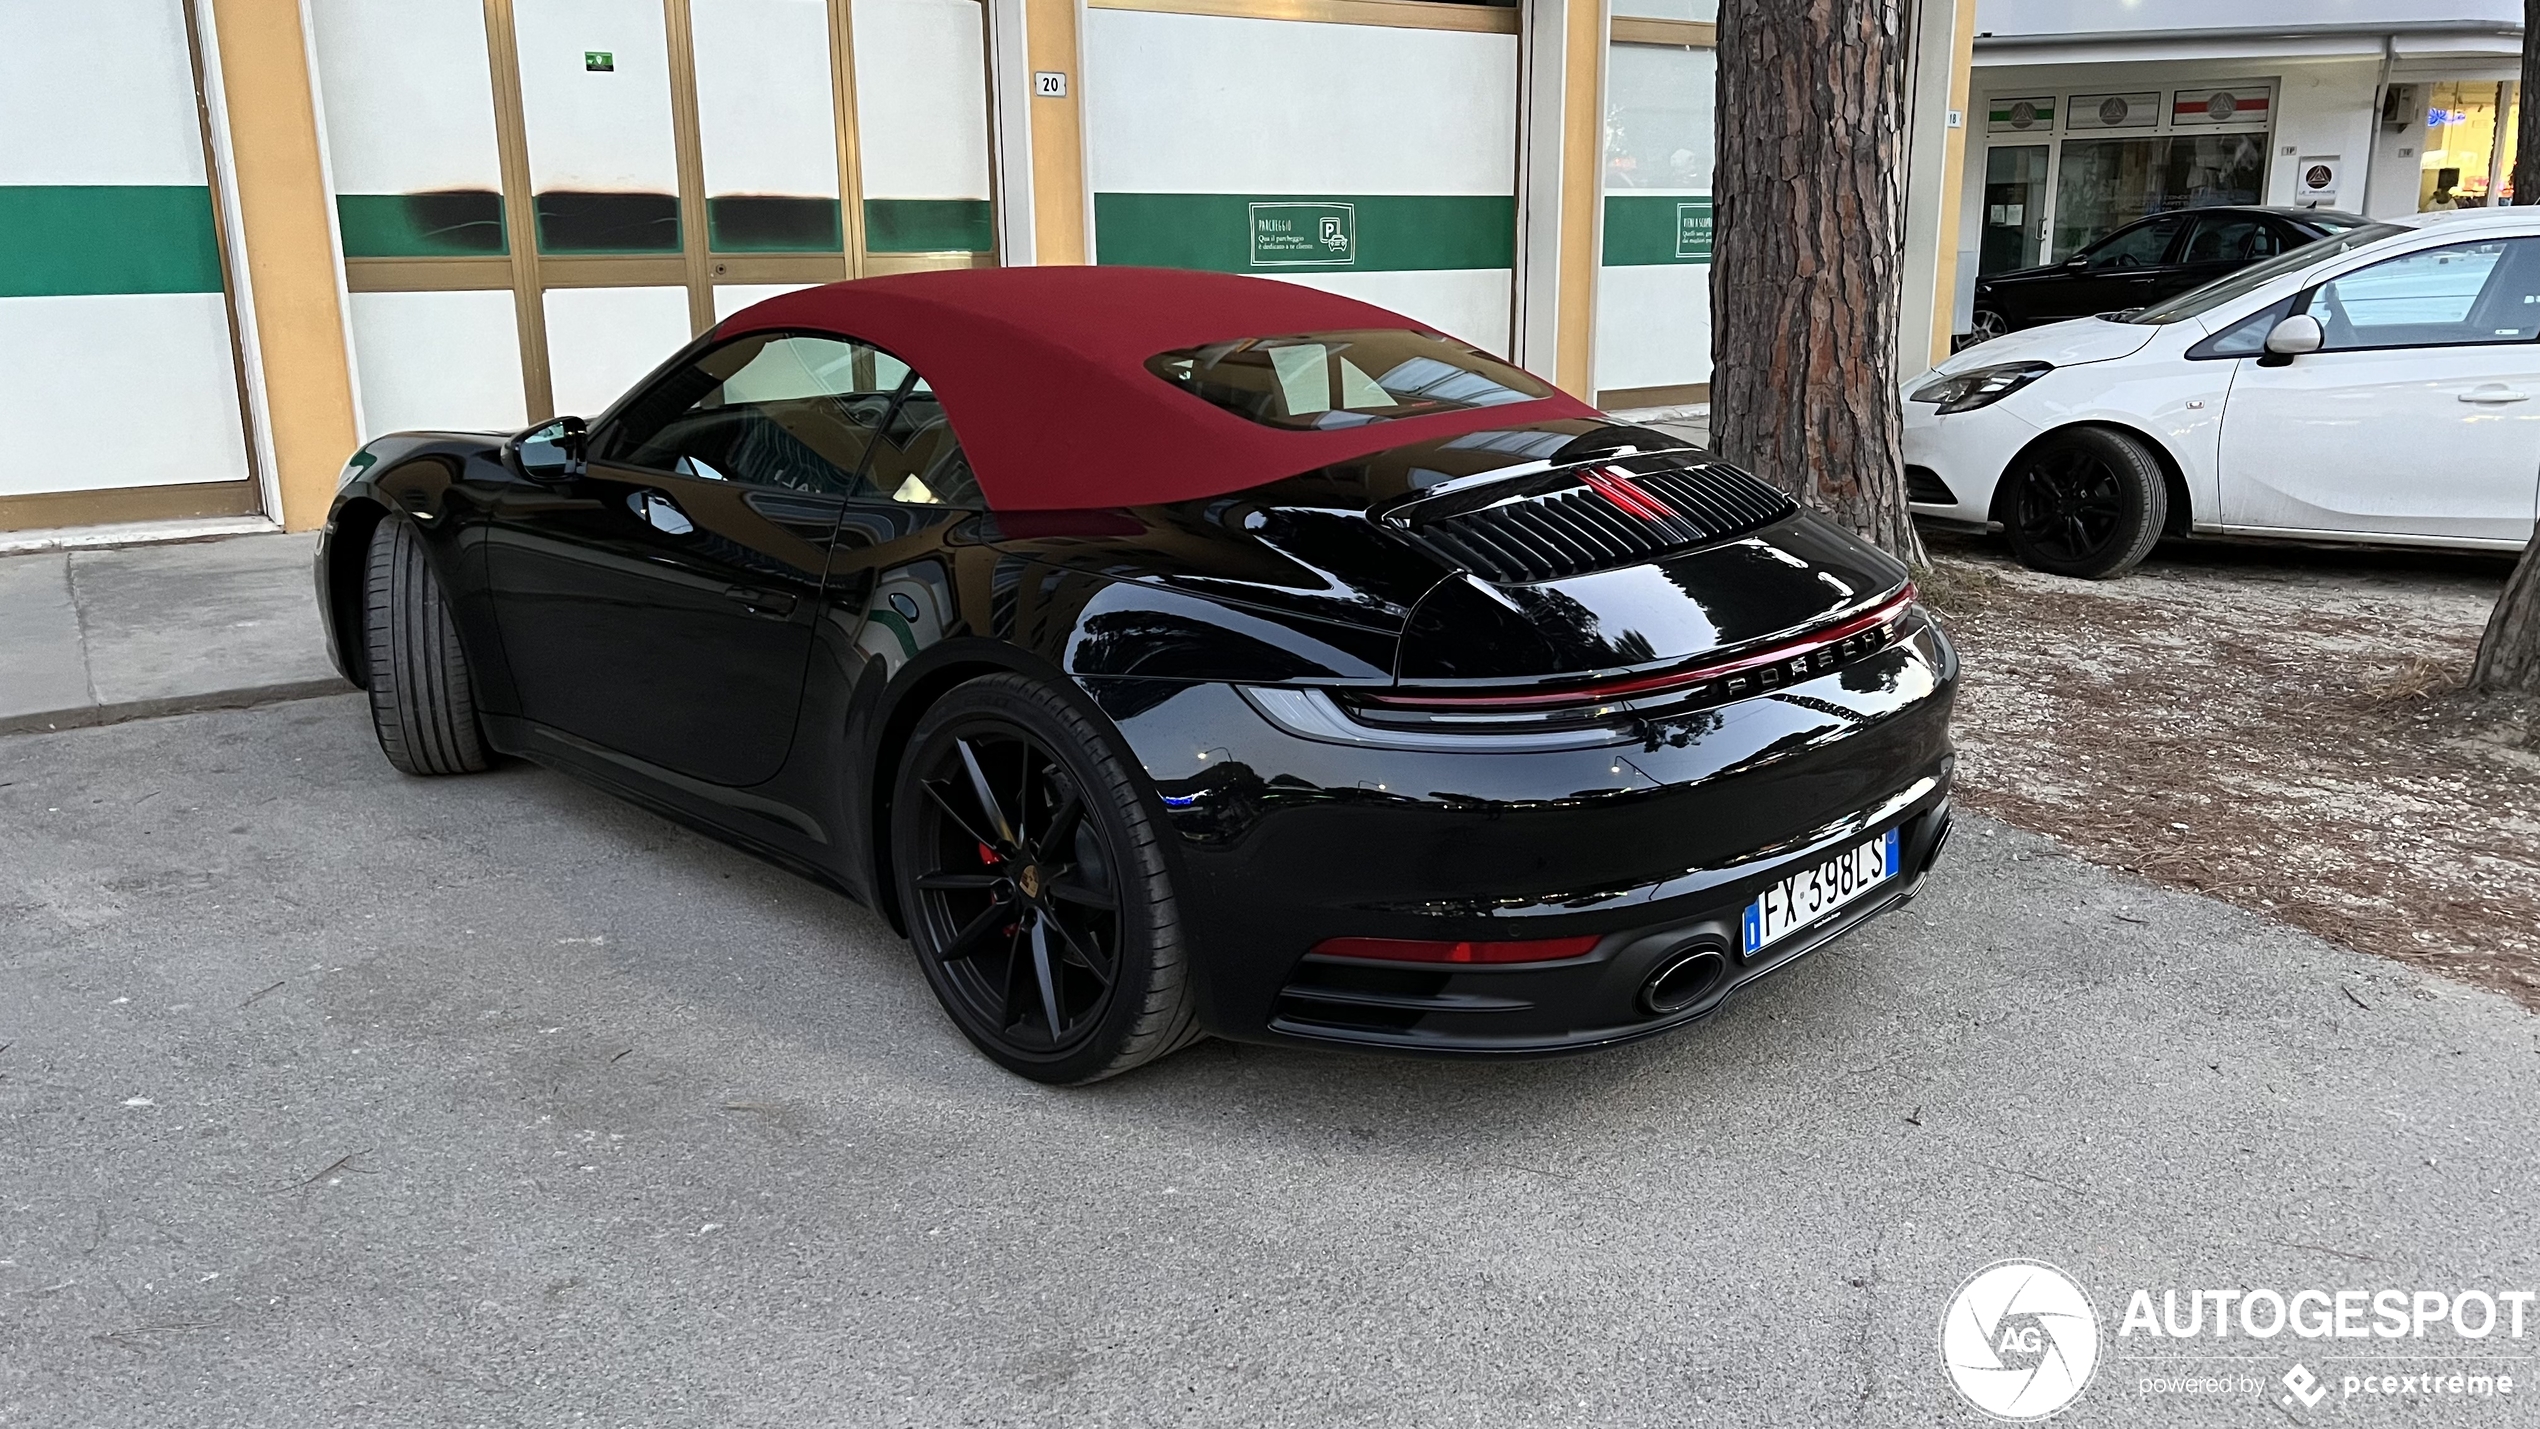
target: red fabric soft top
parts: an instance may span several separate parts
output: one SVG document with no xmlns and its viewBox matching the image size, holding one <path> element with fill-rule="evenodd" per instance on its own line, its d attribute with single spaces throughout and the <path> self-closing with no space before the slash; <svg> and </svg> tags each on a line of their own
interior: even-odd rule
<svg viewBox="0 0 2540 1429">
<path fill-rule="evenodd" d="M 782 295 L 737 312 L 716 329 L 723 336 L 768 329 L 809 329 L 869 341 L 912 365 L 938 393 L 992 510 L 1078 510 L 1163 503 L 1220 496 L 1406 443 L 1535 420 L 1597 415 L 1569 395 L 1323 431 L 1286 431 L 1253 423 L 1172 386 L 1143 365 L 1157 353 L 1227 340 L 1360 328 L 1437 329 L 1373 305 L 1287 282 L 1185 270 L 1073 266 L 939 271 L 842 282 Z"/>
</svg>

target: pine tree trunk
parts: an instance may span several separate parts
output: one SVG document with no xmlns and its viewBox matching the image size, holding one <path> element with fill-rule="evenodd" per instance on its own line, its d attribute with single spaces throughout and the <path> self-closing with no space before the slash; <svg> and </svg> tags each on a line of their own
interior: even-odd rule
<svg viewBox="0 0 2540 1429">
<path fill-rule="evenodd" d="M 2532 542 L 2527 546 L 2494 609 L 2482 637 L 2471 681 L 2472 690 L 2486 694 L 2510 694 L 2540 697 L 2540 531 L 2536 531 Z"/>
<path fill-rule="evenodd" d="M 1711 387 L 1711 441 L 1724 457 L 1808 501 L 1839 524 L 1918 566 L 1925 555 L 1910 517 L 1902 469 L 1897 334 L 1901 302 L 1908 0 L 1723 0 L 1719 11 L 1714 257 L 1711 278 L 1714 369 Z"/>
<path fill-rule="evenodd" d="M 2481 693 L 2540 696 L 2540 529 L 2536 529 L 2498 601 L 2482 637 L 2471 681 L 2472 689 Z M 2513 173 L 2514 194 L 2517 205 L 2540 204 L 2540 102 L 2540 13 L 2540 0 L 2525 0 L 2526 19 L 2516 157 Z"/>
</svg>

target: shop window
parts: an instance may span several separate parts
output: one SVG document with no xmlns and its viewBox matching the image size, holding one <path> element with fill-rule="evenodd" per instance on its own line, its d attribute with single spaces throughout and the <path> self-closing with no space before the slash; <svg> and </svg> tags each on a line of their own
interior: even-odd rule
<svg viewBox="0 0 2540 1429">
<path fill-rule="evenodd" d="M 2064 141 L 2058 178 L 2053 254 L 2066 257 L 2113 231 L 2150 214 L 2205 206 L 2260 203 L 2265 173 L 2267 134 L 2240 133 L 2075 139 Z"/>
<path fill-rule="evenodd" d="M 2425 115 L 2426 131 L 2420 150 L 2419 212 L 2486 206 L 2492 201 L 2511 202 L 2510 177 L 2515 152 L 2516 106 L 2505 102 L 2509 86 L 2491 82 L 2447 82 L 2430 85 Z"/>
</svg>

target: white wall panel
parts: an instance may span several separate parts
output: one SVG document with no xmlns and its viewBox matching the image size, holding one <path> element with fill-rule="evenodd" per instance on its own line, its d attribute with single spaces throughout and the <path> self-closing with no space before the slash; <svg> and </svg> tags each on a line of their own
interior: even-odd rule
<svg viewBox="0 0 2540 1429">
<path fill-rule="evenodd" d="M 985 199 L 990 196 L 983 11 L 977 0 L 855 0 L 852 6 L 860 167 L 865 195 L 873 198 Z M 1117 12 L 1087 11 L 1087 22 Z"/>
<path fill-rule="evenodd" d="M 1107 192 L 1463 194 L 1509 194 L 1515 190 L 1517 36 L 1090 8 L 1084 12 L 1084 99 L 1092 188 Z"/>
<path fill-rule="evenodd" d="M 1504 355 L 1509 351 L 1509 329 L 1513 292 L 1513 274 L 1508 269 L 1474 269 L 1259 275 L 1339 294 L 1397 311 L 1490 353 Z"/>
<path fill-rule="evenodd" d="M 178 0 L 0 0 L 0 185 L 199 185 L 206 182 L 190 59 Z"/>
<path fill-rule="evenodd" d="M 759 302 L 813 285 L 805 284 L 730 284 L 715 286 L 713 290 L 714 308 L 717 322 L 727 318 L 743 309 Z"/>
<path fill-rule="evenodd" d="M 172 484 L 238 481 L 248 477 L 225 305 L 220 293 L 7 298 L 0 301 L 0 388 L 10 399 L 0 411 L 0 442 L 14 457 L 0 469 L 0 496 Z"/>
<path fill-rule="evenodd" d="M 331 166 L 338 193 L 385 194 L 461 189 L 500 191 L 500 170 L 482 0 L 321 0 L 312 6 Z"/>
<path fill-rule="evenodd" d="M 1708 382 L 1711 371 L 1710 267 L 1707 263 L 1606 267 L 1598 275 L 1594 381 L 1600 390 Z"/>
<path fill-rule="evenodd" d="M 704 178 L 708 193 L 838 197 L 839 185 L 827 13 L 823 0 L 691 0 Z"/>
<path fill-rule="evenodd" d="M 594 417 L 648 372 L 691 339 L 686 289 L 678 287 L 552 289 L 544 294 L 551 378 L 557 413 Z"/>
<path fill-rule="evenodd" d="M 664 12 L 659 5 L 632 0 L 516 0 L 515 19 L 533 190 L 677 192 Z M 610 73 L 587 70 L 586 52 L 608 52 L 615 67 Z"/>
<path fill-rule="evenodd" d="M 415 429 L 514 430 L 527 423 L 513 295 L 507 291 L 353 293 L 349 301 L 365 423 L 364 440 L 386 432 Z"/>
<path fill-rule="evenodd" d="M 2264 202 L 2290 204 L 2296 197 L 2300 156 L 2337 155 L 2344 161 L 2336 207 L 2361 212 L 2366 167 L 2374 135 L 2379 131 L 2374 103 L 2378 82 L 2377 62 L 2288 66 L 2276 82 L 2272 156 L 2269 162 Z M 2415 193 L 2410 189 L 2402 213 L 2413 211 Z"/>
</svg>

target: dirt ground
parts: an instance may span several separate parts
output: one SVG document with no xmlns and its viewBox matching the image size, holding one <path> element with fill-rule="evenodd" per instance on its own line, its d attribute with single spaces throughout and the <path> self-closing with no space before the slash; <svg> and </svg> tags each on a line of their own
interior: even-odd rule
<svg viewBox="0 0 2540 1429">
<path fill-rule="evenodd" d="M 2451 553 L 2383 553 L 2167 543 L 2132 576 L 2104 583 L 2063 579 L 2018 567 L 1998 540 L 1926 533 L 1936 568 L 1925 592 L 1959 646 L 1967 671 L 1957 717 L 1962 797 L 1971 807 L 2054 837 L 2102 862 L 2255 909 L 2355 949 L 2388 956 L 2540 1006 L 2540 720 L 2527 711 L 2472 701 L 2459 691 L 2509 560 Z"/>
</svg>

